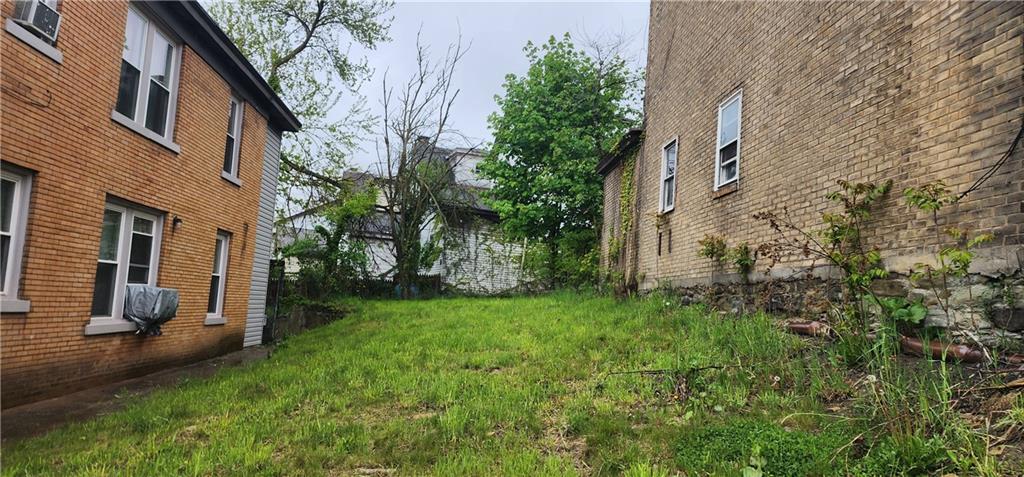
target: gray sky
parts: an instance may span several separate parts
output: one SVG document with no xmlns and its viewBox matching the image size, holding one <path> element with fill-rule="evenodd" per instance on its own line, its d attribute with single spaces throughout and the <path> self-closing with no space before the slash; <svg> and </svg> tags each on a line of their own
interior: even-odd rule
<svg viewBox="0 0 1024 477">
<path fill-rule="evenodd" d="M 505 75 L 509 73 L 523 74 L 528 66 L 522 49 L 528 40 L 539 44 L 552 35 L 559 37 L 568 31 L 579 45 L 583 36 L 599 39 L 611 35 L 621 36 L 632 40 L 624 49 L 640 67 L 645 60 L 649 7 L 646 2 L 474 2 L 452 3 L 430 2 L 398 2 L 392 12 L 394 20 L 390 30 L 391 41 L 372 51 L 352 50 L 353 54 L 365 54 L 370 67 L 375 71 L 374 77 L 360 89 L 367 99 L 367 105 L 374 114 L 380 115 L 381 78 L 386 69 L 390 81 L 403 81 L 409 78 L 415 66 L 416 33 L 421 30 L 421 42 L 430 48 L 435 59 L 443 55 L 448 45 L 456 40 L 461 29 L 463 46 L 472 44 L 457 70 L 453 85 L 461 90 L 453 108 L 451 125 L 466 135 L 481 141 L 490 141 L 486 119 L 496 108 L 493 95 L 501 93 Z M 357 151 L 351 162 L 353 167 L 364 169 L 377 162 L 376 133 L 362 142 L 363 151 Z"/>
</svg>

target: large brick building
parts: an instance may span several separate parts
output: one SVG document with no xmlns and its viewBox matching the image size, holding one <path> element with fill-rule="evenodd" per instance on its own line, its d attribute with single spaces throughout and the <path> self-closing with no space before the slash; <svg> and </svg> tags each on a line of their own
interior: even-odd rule
<svg viewBox="0 0 1024 477">
<path fill-rule="evenodd" d="M 955 193 L 962 193 L 999 162 L 1021 130 L 1024 98 L 1024 3 L 872 2 L 653 2 L 651 6 L 643 142 L 603 161 L 599 170 L 605 175 L 605 210 L 602 248 L 605 267 L 620 271 L 640 289 L 699 287 L 715 281 L 736 281 L 735 273 L 723 273 L 713 261 L 698 256 L 698 241 L 708 234 L 724 237 L 731 245 L 764 243 L 775 235 L 766 222 L 753 219 L 754 212 L 787 210 L 794 222 L 809 230 L 821 225 L 821 214 L 832 207 L 825 194 L 837 190 L 836 180 L 882 183 L 891 178 L 894 190 L 880 205 L 869 230 L 869 243 L 880 248 L 887 268 L 897 276 L 933 256 L 942 240 L 929 215 L 909 209 L 899 194 L 905 188 L 941 178 Z M 981 186 L 939 215 L 940 228 L 951 223 L 978 233 L 991 232 L 996 238 L 980 250 L 973 269 L 994 286 L 1007 287 L 1017 296 L 1014 332 L 1024 323 L 1024 289 L 1020 274 L 1024 253 L 1024 148 L 1021 144 Z M 760 262 L 749 278 L 756 281 L 785 276 L 783 269 L 767 277 Z M 895 283 L 894 289 L 907 291 L 907 283 Z"/>
<path fill-rule="evenodd" d="M 260 342 L 281 132 L 297 130 L 300 123 L 196 2 L 157 2 L 32 0 L 2 3 L 0 120 L 3 185 L 2 205 L 3 274 L 0 325 L 2 345 L 2 407 L 6 407 L 235 350 Z M 145 284 L 177 290 L 181 301 L 175 319 L 164 325 L 162 336 L 137 336 L 134 324 L 121 318 L 127 284 Z"/>
</svg>

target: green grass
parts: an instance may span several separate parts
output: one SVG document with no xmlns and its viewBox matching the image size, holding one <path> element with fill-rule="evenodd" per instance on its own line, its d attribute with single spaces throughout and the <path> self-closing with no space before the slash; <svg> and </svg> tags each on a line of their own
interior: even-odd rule
<svg viewBox="0 0 1024 477">
<path fill-rule="evenodd" d="M 391 468 L 399 475 L 669 475 L 681 470 L 691 475 L 737 475 L 756 455 L 765 460 L 764 475 L 848 475 L 862 456 L 877 464 L 890 449 L 883 445 L 866 450 L 848 444 L 864 427 L 855 419 L 831 417 L 825 407 L 851 393 L 834 361 L 797 338 L 782 332 L 766 316 L 721 317 L 699 307 L 677 308 L 658 298 L 627 302 L 565 293 L 533 298 L 458 299 L 360 302 L 351 317 L 289 339 L 267 360 L 153 394 L 122 411 L 25 441 L 4 445 L 2 475 L 169 475 L 350 475 Z"/>
</svg>

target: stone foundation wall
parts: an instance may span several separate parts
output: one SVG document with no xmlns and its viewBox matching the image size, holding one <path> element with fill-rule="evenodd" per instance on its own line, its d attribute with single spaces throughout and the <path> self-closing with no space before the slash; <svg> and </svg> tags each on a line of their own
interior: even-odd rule
<svg viewBox="0 0 1024 477">
<path fill-rule="evenodd" d="M 899 297 L 928 306 L 928 314 L 923 324 L 927 327 L 943 328 L 957 341 L 965 343 L 981 342 L 987 346 L 1018 351 L 1024 348 L 1024 270 L 1005 261 L 979 260 L 967 277 L 950 279 L 945 286 L 926 280 L 911 280 L 907 274 L 893 272 L 888 279 L 875 281 L 873 291 L 880 297 Z M 720 311 L 736 314 L 763 311 L 797 318 L 827 321 L 831 303 L 842 301 L 843 287 L 836 272 L 821 267 L 811 272 L 794 269 L 776 270 L 771 273 L 755 272 L 746 277 L 718 268 L 704 283 L 696 281 L 663 281 L 656 287 L 679 298 L 683 304 L 704 303 Z"/>
</svg>

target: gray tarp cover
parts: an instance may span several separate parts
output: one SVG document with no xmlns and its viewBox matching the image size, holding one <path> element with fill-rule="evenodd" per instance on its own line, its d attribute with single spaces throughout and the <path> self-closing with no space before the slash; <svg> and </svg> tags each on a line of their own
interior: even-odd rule
<svg viewBox="0 0 1024 477">
<path fill-rule="evenodd" d="M 138 328 L 137 334 L 146 335 L 161 335 L 160 326 L 176 316 L 179 301 L 178 290 L 161 288 L 145 285 L 133 285 L 127 285 L 123 318 L 135 323 Z"/>
</svg>

